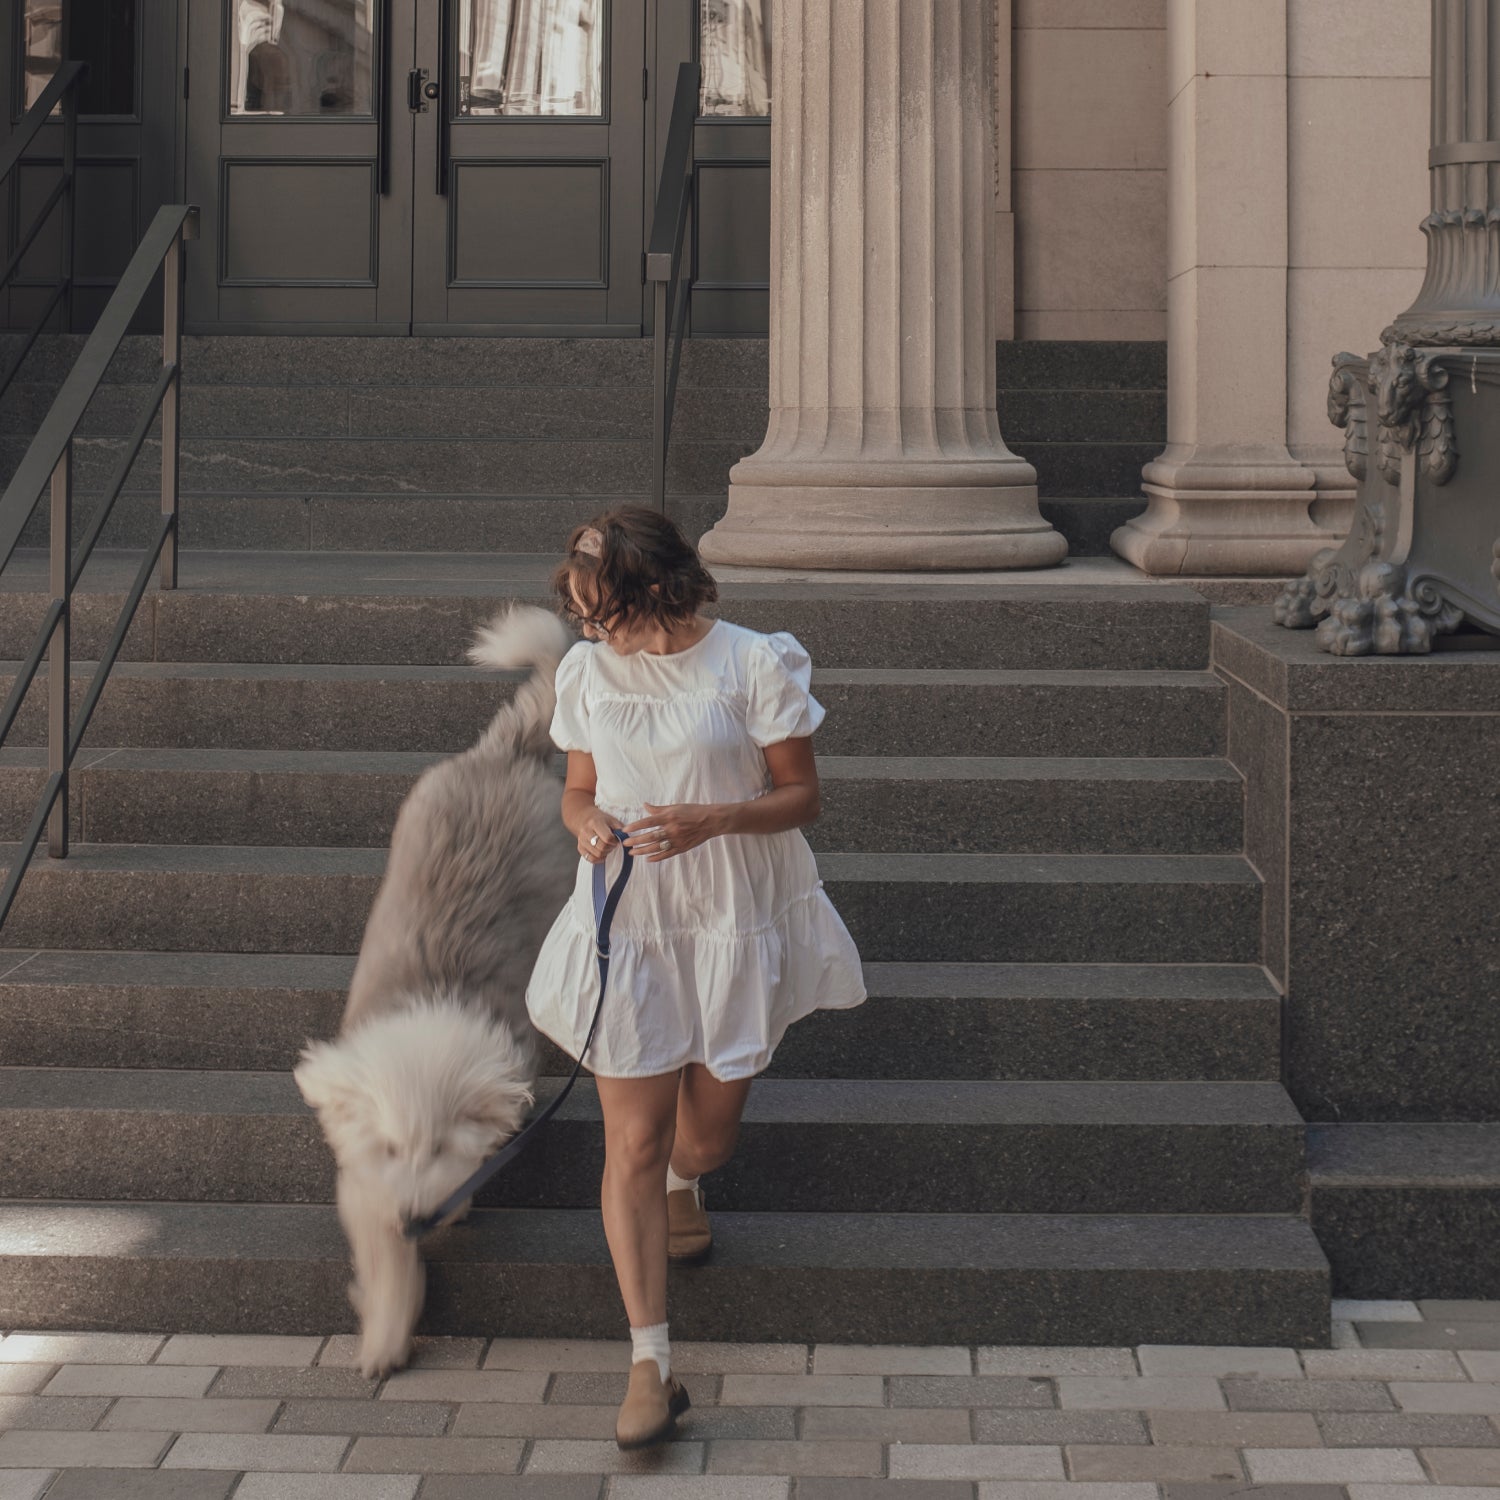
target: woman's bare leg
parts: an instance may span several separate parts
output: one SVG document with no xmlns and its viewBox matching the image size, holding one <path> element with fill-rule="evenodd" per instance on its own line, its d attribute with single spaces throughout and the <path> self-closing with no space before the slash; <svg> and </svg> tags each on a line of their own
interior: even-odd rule
<svg viewBox="0 0 1500 1500">
<path fill-rule="evenodd" d="M 604 1228 L 630 1325 L 636 1329 L 666 1322 L 667 1224 L 665 1175 L 673 1149 L 679 1086 L 677 1073 L 641 1079 L 595 1079 L 604 1120 L 606 1157 L 601 1195 Z"/>
<path fill-rule="evenodd" d="M 689 1064 L 682 1069 L 676 1100 L 676 1137 L 671 1152 L 671 1168 L 678 1177 L 691 1180 L 724 1164 L 732 1154 L 736 1144 L 741 1118 L 753 1080 L 719 1082 L 701 1064 Z"/>
</svg>

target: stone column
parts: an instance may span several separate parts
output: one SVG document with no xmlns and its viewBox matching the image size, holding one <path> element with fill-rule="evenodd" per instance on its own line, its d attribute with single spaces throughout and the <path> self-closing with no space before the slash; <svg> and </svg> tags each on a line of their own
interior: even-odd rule
<svg viewBox="0 0 1500 1500">
<path fill-rule="evenodd" d="M 1143 472 L 1147 510 L 1113 534 L 1113 550 L 1148 573 L 1283 575 L 1302 571 L 1316 552 L 1336 539 L 1310 518 L 1317 478 L 1287 448 L 1287 309 L 1288 205 L 1286 0 L 1171 0 L 1168 13 L 1169 137 L 1168 343 L 1169 347 L 1168 446 Z"/>
<path fill-rule="evenodd" d="M 774 11 L 770 424 L 763 446 L 731 471 L 728 514 L 702 541 L 710 563 L 885 570 L 981 569 L 1050 566 L 1066 555 L 1066 541 L 1039 516 L 1034 469 L 1007 449 L 999 431 L 995 387 L 994 10 L 973 0 L 776 0 Z"/>
</svg>

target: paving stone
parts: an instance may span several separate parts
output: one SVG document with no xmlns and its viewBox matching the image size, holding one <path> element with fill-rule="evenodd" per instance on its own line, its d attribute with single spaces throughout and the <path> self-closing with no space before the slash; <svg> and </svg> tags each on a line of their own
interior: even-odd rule
<svg viewBox="0 0 1500 1500">
<path fill-rule="evenodd" d="M 1417 1305 L 1423 1317 L 1428 1320 L 1447 1321 L 1500 1322 L 1500 1300 L 1466 1299 L 1419 1299 Z"/>
<path fill-rule="evenodd" d="M 1169 1445 L 1208 1445 L 1240 1448 L 1247 1446 L 1284 1448 L 1324 1446 L 1317 1422 L 1311 1414 L 1303 1412 L 1155 1412 L 1148 1415 L 1153 1442 Z"/>
<path fill-rule="evenodd" d="M 486 1340 L 481 1338 L 419 1337 L 416 1341 L 407 1368 L 477 1369 L 486 1350 Z M 328 1339 L 317 1359 L 319 1367 L 336 1368 L 358 1368 L 360 1339 L 358 1335 L 337 1335 Z"/>
<path fill-rule="evenodd" d="M 889 1443 L 957 1444 L 971 1441 L 971 1418 L 967 1409 L 898 1409 L 812 1407 L 803 1412 L 801 1436 L 809 1441 L 866 1439 Z M 1045 1442 L 1057 1439 L 1000 1437 L 983 1440 L 994 1442 Z"/>
<path fill-rule="evenodd" d="M 719 1398 L 722 1405 L 823 1406 L 884 1406 L 884 1381 L 876 1376 L 782 1375 L 731 1372 L 725 1375 Z"/>
<path fill-rule="evenodd" d="M 1352 1322 L 1334 1319 L 1330 1324 L 1330 1344 L 1333 1349 L 1349 1349 L 1363 1347 L 1356 1325 Z"/>
<path fill-rule="evenodd" d="M 1500 1446 L 1500 1433 L 1488 1418 L 1475 1414 L 1401 1413 L 1324 1413 L 1317 1418 L 1325 1446 L 1408 1446 L 1491 1447 Z M 1279 1442 L 1273 1446 L 1291 1446 Z"/>
<path fill-rule="evenodd" d="M 1236 1449 L 1201 1445 L 1173 1446 L 1154 1444 L 1149 1446 L 1119 1445 L 1068 1447 L 1066 1454 L 1068 1469 L 1074 1479 L 1097 1481 L 1158 1481 L 1174 1480 L 1233 1481 L 1243 1475 Z"/>
<path fill-rule="evenodd" d="M 981 1375 L 1025 1375 L 1042 1377 L 1083 1376 L 1128 1378 L 1137 1375 L 1137 1367 L 1133 1351 L 1128 1348 L 1093 1347 L 1038 1347 L 980 1346 L 976 1356 L 976 1371 Z"/>
<path fill-rule="evenodd" d="M 450 1429 L 452 1436 L 473 1437 L 555 1438 L 604 1440 L 613 1436 L 617 1414 L 617 1405 L 551 1405 L 508 1403 L 466 1403 L 460 1407 Z"/>
<path fill-rule="evenodd" d="M 1256 1500 L 1345 1500 L 1345 1492 L 1340 1486 L 1313 1484 L 1258 1484 L 1243 1481 L 1233 1484 L 1222 1484 L 1183 1482 L 1168 1482 L 1162 1486 L 1163 1500 L 1248 1500 L 1251 1496 Z M 1428 1490 L 1417 1492 L 1423 1500 L 1427 1500 Z M 1408 1491 L 1404 1500 L 1415 1500 L 1413 1493 Z"/>
<path fill-rule="evenodd" d="M 84 1432 L 13 1429 L 0 1434 L 0 1468 L 152 1468 L 172 1440 L 172 1434 L 165 1432 Z"/>
<path fill-rule="evenodd" d="M 0 1394 L 28 1394 L 38 1391 L 51 1379 L 57 1366 L 50 1364 L 19 1364 L 10 1366 L 0 1365 Z"/>
<path fill-rule="evenodd" d="M 476 1401 L 533 1403 L 542 1401 L 548 1382 L 546 1373 L 539 1371 L 408 1370 L 398 1373 L 387 1381 L 380 1394 L 380 1400 L 436 1401 L 455 1402 Z"/>
<path fill-rule="evenodd" d="M 432 1475 L 425 1480 L 422 1492 L 423 1500 L 597 1500 L 603 1483 L 602 1476 L 547 1475 L 496 1476 Z"/>
<path fill-rule="evenodd" d="M 1500 1450 L 1470 1447 L 1424 1447 L 1420 1454 L 1433 1480 L 1438 1484 L 1468 1486 L 1500 1486 Z"/>
<path fill-rule="evenodd" d="M 1302 1358 L 1309 1379 L 1394 1380 L 1462 1380 L 1465 1373 L 1456 1356 L 1448 1351 L 1363 1348 L 1359 1350 L 1304 1351 Z"/>
<path fill-rule="evenodd" d="M 549 1372 L 572 1371 L 619 1371 L 628 1373 L 631 1362 L 631 1344 L 621 1341 L 587 1340 L 573 1341 L 518 1339 L 494 1339 L 484 1357 L 483 1368 L 487 1370 L 537 1370 Z M 673 1348 L 673 1368 L 679 1365 L 682 1345 Z"/>
<path fill-rule="evenodd" d="M 971 1479 L 1061 1479 L 1065 1477 L 1061 1449 L 1057 1447 L 1024 1445 L 914 1445 L 893 1446 L 889 1451 L 889 1471 L 892 1478 Z"/>
<path fill-rule="evenodd" d="M 1142 1377 L 1134 1379 L 1119 1379 L 1084 1377 L 1061 1377 L 1058 1382 L 1058 1402 L 1063 1408 L 1164 1410 L 1169 1409 L 1224 1410 L 1225 1401 L 1217 1380 L 1205 1377 Z"/>
<path fill-rule="evenodd" d="M 614 1474 L 622 1473 L 699 1474 L 703 1469 L 705 1445 L 697 1442 L 676 1441 L 652 1449 L 624 1452 L 612 1441 L 554 1440 L 546 1439 L 533 1443 L 526 1461 L 527 1473 L 561 1473 Z"/>
<path fill-rule="evenodd" d="M 215 1469 L 296 1473 L 328 1473 L 337 1471 L 348 1446 L 348 1438 L 341 1436 L 238 1435 L 203 1433 L 188 1433 L 178 1438 L 163 1461 L 163 1468 Z M 381 1472 L 399 1472 L 394 1467 Z"/>
<path fill-rule="evenodd" d="M 20 1470 L 0 1471 L 0 1500 L 38 1500 L 52 1479 L 54 1470 Z M 95 1490 L 95 1496 L 102 1496 L 104 1491 Z"/>
<path fill-rule="evenodd" d="M 973 1358 L 968 1348 L 960 1346 L 887 1346 L 819 1345 L 813 1349 L 812 1372 L 816 1374 L 864 1374 L 894 1376 L 942 1375 L 969 1375 L 973 1369 Z"/>
<path fill-rule="evenodd" d="M 978 1490 L 979 1500 L 1158 1500 L 1158 1486 L 1150 1483 L 1118 1482 L 1113 1483 L 1036 1481 L 991 1481 L 979 1483 Z"/>
<path fill-rule="evenodd" d="M 358 1399 L 375 1397 L 379 1382 L 361 1377 L 357 1370 L 319 1367 L 315 1368 L 250 1367 L 224 1369 L 210 1388 L 211 1397 L 274 1397 L 280 1399 Z"/>
<path fill-rule="evenodd" d="M 1395 1381 L 1390 1384 L 1390 1393 L 1402 1410 L 1412 1412 L 1500 1414 L 1500 1384 L 1476 1381 L 1460 1383 Z"/>
<path fill-rule="evenodd" d="M 907 1376 L 892 1378 L 889 1383 L 891 1407 L 934 1407 L 939 1406 L 980 1407 L 1051 1408 L 1056 1404 L 1051 1383 L 1045 1380 L 1020 1377 L 983 1376 Z"/>
<path fill-rule="evenodd" d="M 59 1369 L 44 1389 L 46 1395 L 196 1397 L 204 1394 L 218 1372 L 213 1367 L 171 1367 L 102 1364 L 98 1365 L 66 1365 Z"/>
<path fill-rule="evenodd" d="M 1178 1376 L 1205 1375 L 1214 1377 L 1297 1378 L 1303 1374 L 1296 1351 L 1288 1348 L 1196 1347 L 1145 1345 L 1136 1351 L 1142 1373 L 1146 1376 Z"/>
<path fill-rule="evenodd" d="M 108 1397 L 87 1398 L 34 1396 L 0 1396 L 0 1429 L 51 1430 L 87 1431 L 93 1428 L 109 1405 Z M 167 1424 L 158 1423 L 155 1430 L 167 1430 Z"/>
<path fill-rule="evenodd" d="M 167 1471 L 152 1469 L 75 1469 L 61 1474 L 47 1493 L 48 1500 L 225 1500 L 237 1478 L 236 1474 L 219 1471 Z M 12 1499 L 0 1478 L 0 1500 Z"/>
<path fill-rule="evenodd" d="M 1500 1350 L 1500 1323 L 1458 1322 L 1443 1322 L 1429 1319 L 1420 1324 L 1359 1324 L 1362 1342 L 1366 1347 L 1396 1349 L 1457 1349 Z"/>
<path fill-rule="evenodd" d="M 270 1366 L 309 1366 L 315 1363 L 323 1342 L 322 1337 L 297 1337 L 242 1335 L 205 1335 L 179 1334 L 171 1337 L 155 1359 L 158 1365 Z"/>
<path fill-rule="evenodd" d="M 806 1374 L 808 1367 L 809 1351 L 807 1346 L 798 1344 L 760 1344 L 705 1341 L 673 1345 L 672 1360 L 675 1373 L 682 1375 L 694 1373 L 751 1374 Z"/>
<path fill-rule="evenodd" d="M 1354 1482 L 1423 1483 L 1426 1477 L 1415 1453 L 1407 1448 L 1275 1449 L 1247 1448 L 1242 1455 L 1250 1478 L 1257 1483 L 1325 1483 L 1342 1484 Z"/>
<path fill-rule="evenodd" d="M 447 1430 L 451 1407 L 443 1403 L 429 1402 L 325 1400 L 295 1400 L 288 1402 L 275 1422 L 276 1433 L 411 1436 L 438 1436 Z"/>
<path fill-rule="evenodd" d="M 1361 1322 L 1422 1322 L 1423 1315 L 1416 1302 L 1396 1300 L 1348 1299 L 1334 1298 L 1331 1305 L 1331 1314 L 1334 1319 Z"/>
<path fill-rule="evenodd" d="M 549 1404 L 620 1404 L 625 1396 L 629 1377 L 626 1373 L 580 1372 L 563 1372 L 554 1376 L 545 1396 Z M 687 1386 L 694 1406 L 715 1404 L 718 1398 L 719 1380 L 715 1377 L 699 1374 Z"/>
<path fill-rule="evenodd" d="M 1459 1351 L 1458 1358 L 1473 1381 L 1500 1383 L 1500 1352 L 1490 1351 L 1466 1351 Z"/>
<path fill-rule="evenodd" d="M 750 1476 L 695 1476 L 691 1477 L 625 1476 L 612 1477 L 609 1488 L 610 1500 L 788 1500 L 791 1482 L 789 1478 Z M 808 1494 L 803 1486 L 801 1500 Z"/>
<path fill-rule="evenodd" d="M 1126 1410 L 1012 1410 L 993 1408 L 977 1410 L 973 1416 L 974 1439 L 980 1442 L 1008 1444 L 1138 1443 L 1150 1442 L 1144 1417 L 1140 1413 Z"/>
<path fill-rule="evenodd" d="M 115 1402 L 102 1425 L 105 1430 L 132 1430 L 250 1434 L 268 1431 L 279 1407 L 274 1399 L 235 1399 L 126 1397 Z"/>
<path fill-rule="evenodd" d="M 1500 1500 L 1500 1488 L 1427 1485 L 1415 1492 L 1408 1486 L 1384 1484 L 1354 1484 L 1347 1487 L 1350 1500 L 1404 1500 L 1452 1500 Z"/>
<path fill-rule="evenodd" d="M 146 1364 L 162 1345 L 165 1336 L 115 1333 L 19 1333 L 9 1335 L 0 1344 L 0 1364 L 23 1363 L 66 1364 Z"/>
<path fill-rule="evenodd" d="M 808 1477 L 798 1480 L 797 1493 L 798 1500 L 973 1500 L 974 1484 L 965 1481 L 885 1480 L 865 1478 L 824 1478 Z"/>
<path fill-rule="evenodd" d="M 421 1481 L 420 1475 L 294 1475 L 248 1474 L 235 1492 L 236 1500 L 413 1500 Z"/>
<path fill-rule="evenodd" d="M 805 1440 L 799 1441 L 718 1440 L 708 1444 L 706 1471 L 711 1474 L 818 1476 L 881 1476 L 884 1472 L 884 1450 L 879 1442 L 857 1441 L 817 1441 Z"/>
<path fill-rule="evenodd" d="M 524 1447 L 522 1441 L 497 1438 L 417 1437 L 362 1436 L 357 1439 L 343 1467 L 349 1473 L 428 1473 L 497 1474 L 514 1473 L 519 1470 Z"/>
<path fill-rule="evenodd" d="M 1252 1411 L 1389 1411 L 1395 1409 L 1395 1403 L 1384 1385 L 1372 1381 L 1326 1380 L 1224 1380 L 1222 1388 L 1230 1409 Z"/>
</svg>

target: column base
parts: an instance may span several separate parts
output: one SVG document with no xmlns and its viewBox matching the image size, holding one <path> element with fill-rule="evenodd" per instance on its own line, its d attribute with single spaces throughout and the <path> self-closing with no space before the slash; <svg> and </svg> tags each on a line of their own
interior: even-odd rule
<svg viewBox="0 0 1500 1500">
<path fill-rule="evenodd" d="M 1067 556 L 1067 541 L 1040 516 L 1034 485 L 1009 487 L 753 486 L 731 484 L 728 512 L 701 541 L 700 553 L 709 564 L 828 570 L 899 571 L 979 571 L 1049 568 Z"/>
</svg>

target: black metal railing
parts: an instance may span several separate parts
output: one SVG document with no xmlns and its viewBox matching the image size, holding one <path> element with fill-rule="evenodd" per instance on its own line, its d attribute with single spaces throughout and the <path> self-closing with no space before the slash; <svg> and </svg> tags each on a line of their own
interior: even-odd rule
<svg viewBox="0 0 1500 1500">
<path fill-rule="evenodd" d="M 694 205 L 694 133 L 698 111 L 701 71 L 698 64 L 689 62 L 680 66 L 646 260 L 646 277 L 654 286 L 652 497 L 659 509 L 666 511 L 666 470 L 676 390 L 692 289 L 692 257 L 690 241 L 685 245 L 685 233 Z"/>
<path fill-rule="evenodd" d="M 17 671 L 0 716 L 0 747 L 9 735 L 45 654 L 48 698 L 46 780 L 33 817 L 16 851 L 0 898 L 0 924 L 4 923 L 45 826 L 50 856 L 61 859 L 68 853 L 70 769 L 154 569 L 160 560 L 160 587 L 172 590 L 177 582 L 180 403 L 184 242 L 197 237 L 198 209 L 177 204 L 159 209 L 0 500 L 0 569 L 8 564 L 45 488 L 50 490 L 50 602 L 30 653 Z M 70 704 L 72 595 L 159 412 L 161 420 L 161 519 L 76 714 Z M 135 424 L 91 522 L 76 549 L 72 547 L 73 455 L 76 430 L 160 269 L 164 284 L 162 365 L 149 401 Z"/>
<path fill-rule="evenodd" d="M 74 275 L 78 95 L 80 84 L 88 69 L 85 63 L 75 61 L 63 63 L 21 121 L 0 153 L 0 190 L 8 194 L 10 203 L 19 203 L 19 196 L 11 191 L 10 177 L 58 104 L 62 106 L 63 147 L 61 175 L 28 228 L 18 236 L 17 245 L 0 276 L 0 291 L 9 285 L 54 208 L 61 204 L 59 277 L 53 291 L 0 376 L 0 396 L 7 389 L 44 327 L 61 305 L 63 332 L 71 328 Z"/>
</svg>

